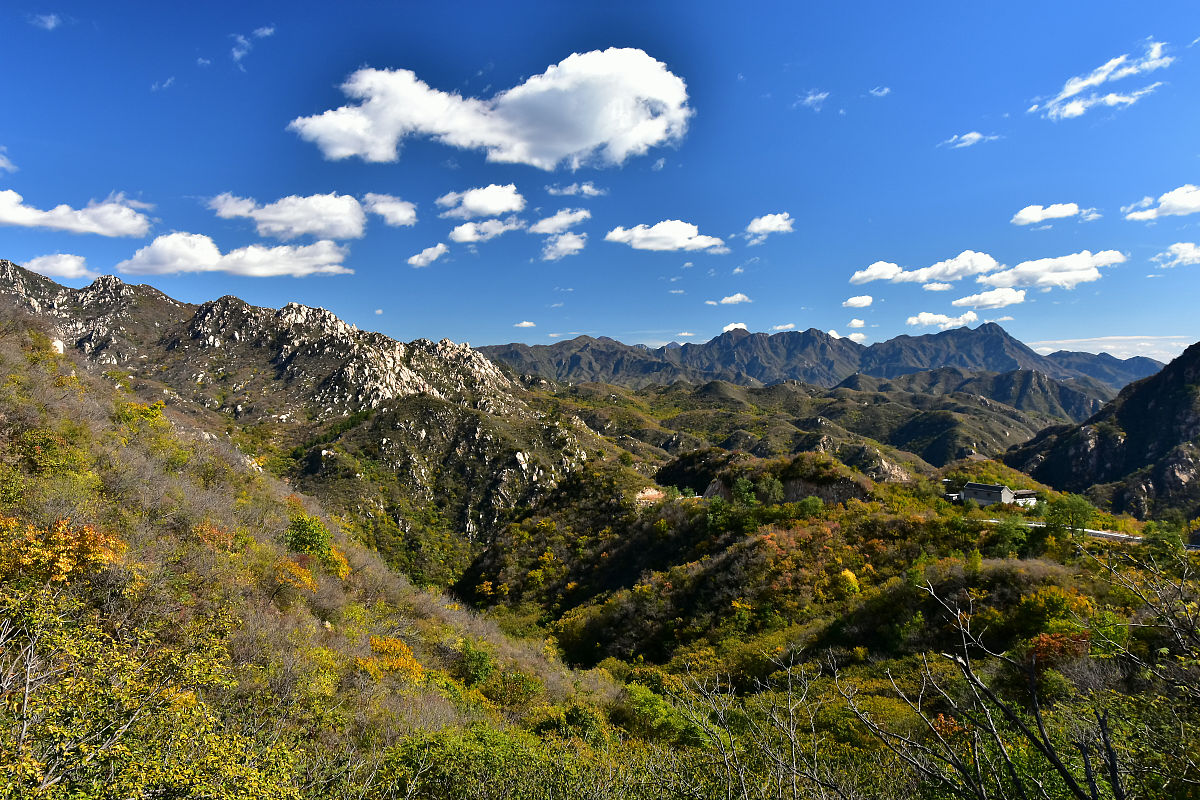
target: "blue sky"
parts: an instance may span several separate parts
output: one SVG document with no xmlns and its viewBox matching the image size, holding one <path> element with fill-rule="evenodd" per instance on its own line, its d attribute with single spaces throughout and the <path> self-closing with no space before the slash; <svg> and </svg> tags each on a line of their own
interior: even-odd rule
<svg viewBox="0 0 1200 800">
<path fill-rule="evenodd" d="M 547 343 L 583 332 L 632 342 L 705 341 L 732 324 L 758 331 L 819 328 L 867 342 L 994 320 L 1034 346 L 1170 357 L 1200 338 L 1200 7 L 1193 3 L 689 3 L 8 3 L 0 13 L 8 76 L 0 89 L 0 255 L 77 286 L 110 272 L 195 303 L 230 293 L 266 307 L 293 301 L 326 307 L 354 324 L 402 339 Z"/>
</svg>

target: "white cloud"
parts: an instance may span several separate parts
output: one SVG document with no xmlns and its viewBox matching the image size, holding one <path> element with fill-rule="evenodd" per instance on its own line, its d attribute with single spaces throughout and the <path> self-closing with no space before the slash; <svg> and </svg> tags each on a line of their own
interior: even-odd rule
<svg viewBox="0 0 1200 800">
<path fill-rule="evenodd" d="M 718 305 L 718 302 L 714 300 L 705 300 L 704 303 L 705 305 L 716 306 Z"/>
<path fill-rule="evenodd" d="M 453 228 L 449 235 L 450 240 L 459 243 L 474 243 L 487 241 L 509 231 L 521 229 L 525 223 L 515 217 L 510 217 L 504 220 L 498 219 L 489 219 L 479 222 L 469 222 L 463 223 Z"/>
<path fill-rule="evenodd" d="M 561 233 L 591 217 L 591 212 L 586 209 L 562 209 L 552 216 L 542 219 L 529 228 L 530 233 L 543 234 L 556 234 Z"/>
<path fill-rule="evenodd" d="M 962 134 L 957 134 L 940 143 L 939 146 L 946 146 L 956 149 L 968 147 L 981 143 L 996 140 L 1002 137 L 998 135 L 985 135 L 977 131 L 972 131 Z"/>
<path fill-rule="evenodd" d="M 686 293 L 684 289 L 672 289 L 667 292 L 675 295 L 682 295 Z"/>
<path fill-rule="evenodd" d="M 551 261 L 556 261 L 564 257 L 580 252 L 586 245 L 587 233 L 581 233 L 567 232 L 550 237 L 543 248 L 542 255 L 542 260 Z"/>
<path fill-rule="evenodd" d="M 491 184 L 485 187 L 472 188 L 463 192 L 450 192 L 436 199 L 436 204 L 447 209 L 439 216 L 466 219 L 477 217 L 489 217 L 522 211 L 525 206 L 525 199 L 517 190 L 514 184 L 501 185 Z"/>
<path fill-rule="evenodd" d="M 276 30 L 274 25 L 259 27 L 253 31 L 253 36 L 257 38 L 266 38 L 274 35 Z"/>
<path fill-rule="evenodd" d="M 695 337 L 695 333 L 684 331 L 675 334 L 675 337 L 682 338 Z"/>
<path fill-rule="evenodd" d="M 382 315 L 384 313 L 382 309 L 374 309 L 374 314 L 378 315 Z"/>
<path fill-rule="evenodd" d="M 651 166 L 652 171 L 661 171 L 665 166 L 665 158 L 659 157 Z"/>
<path fill-rule="evenodd" d="M 3 146 L 0 146 L 0 172 L 8 172 L 12 173 L 18 171 L 17 166 L 5 155 L 7 148 Z"/>
<path fill-rule="evenodd" d="M 29 260 L 23 265 L 26 269 L 48 277 L 57 278 L 94 278 L 98 274 L 88 269 L 85 258 L 77 255 L 61 254 L 55 254 L 37 257 Z"/>
<path fill-rule="evenodd" d="M 950 317 L 946 315 L 927 312 L 921 312 L 915 316 L 907 318 L 906 324 L 912 326 L 919 326 L 923 327 L 936 326 L 943 330 L 964 326 L 977 321 L 978 317 L 974 311 L 968 311 L 958 317 Z"/>
<path fill-rule="evenodd" d="M 428 266 L 448 252 L 449 248 L 443 243 L 438 244 L 424 249 L 419 253 L 410 257 L 406 262 L 411 266 L 415 268 L 420 268 Z"/>
<path fill-rule="evenodd" d="M 865 320 L 857 318 L 852 318 L 848 324 L 848 327 L 852 329 L 859 329 L 865 327 Z"/>
<path fill-rule="evenodd" d="M 1018 290 L 1008 287 L 1001 287 L 954 300 L 951 304 L 957 307 L 968 307 L 984 309 L 1000 308 L 1025 302 L 1026 293 L 1024 289 Z"/>
<path fill-rule="evenodd" d="M 414 203 L 387 194 L 367 193 L 363 198 L 363 202 L 367 211 L 382 217 L 387 225 L 394 227 L 406 227 L 414 225 L 417 221 L 416 207 Z"/>
<path fill-rule="evenodd" d="M 171 76 L 164 81 L 153 83 L 150 88 L 151 91 L 156 92 L 170 88 L 175 82 L 175 76 Z"/>
<path fill-rule="evenodd" d="M 723 333 L 729 332 L 735 330 L 748 330 L 746 324 L 742 323 L 730 323 L 722 328 Z"/>
<path fill-rule="evenodd" d="M 843 338 L 835 329 L 831 329 L 827 331 L 828 335 L 834 339 L 841 339 Z"/>
<path fill-rule="evenodd" d="M 1121 210 L 1126 213 L 1126 219 L 1139 221 L 1152 220 L 1165 216 L 1184 215 L 1200 212 L 1200 187 L 1190 184 L 1186 184 L 1159 196 L 1157 207 L 1150 207 L 1154 202 L 1148 197 L 1130 206 L 1125 207 Z M 1133 210 L 1141 207 L 1145 210 Z"/>
<path fill-rule="evenodd" d="M 781 212 L 768 214 L 752 219 L 745 229 L 748 244 L 752 246 L 763 243 L 771 233 L 792 233 L 794 221 L 788 212 Z"/>
<path fill-rule="evenodd" d="M 794 323 L 786 323 L 772 326 L 771 330 L 776 331 L 783 331 L 792 330 L 796 327 Z"/>
<path fill-rule="evenodd" d="M 869 90 L 869 93 L 874 96 L 881 98 L 886 96 L 891 93 L 890 87 L 884 86 L 878 86 Z"/>
<path fill-rule="evenodd" d="M 1023 208 L 1014 215 L 1010 221 L 1013 224 L 1021 226 L 1040 223 L 1050 219 L 1059 219 L 1074 216 L 1080 213 L 1080 207 L 1074 202 L 1053 204 L 1049 206 L 1035 205 L 1030 205 Z"/>
<path fill-rule="evenodd" d="M 904 270 L 894 263 L 880 261 L 854 273 L 850 279 L 851 284 L 860 284 L 876 280 L 887 280 L 894 283 L 909 282 L 921 283 L 954 281 L 965 277 L 993 271 L 1000 266 L 994 258 L 985 253 L 969 250 L 965 250 L 956 256 L 936 263 L 928 267 L 914 270 Z"/>
<path fill-rule="evenodd" d="M 1080 210 L 1080 222 L 1088 222 L 1100 219 L 1102 215 L 1097 208 L 1085 208 Z"/>
<path fill-rule="evenodd" d="M 1172 244 L 1166 251 L 1155 256 L 1152 260 L 1159 262 L 1161 268 L 1171 268 L 1181 266 L 1200 265 L 1200 246 L 1194 243 L 1181 243 Z"/>
<path fill-rule="evenodd" d="M 869 295 L 863 295 L 849 298 L 842 303 L 842 307 L 855 308 L 860 308 L 869 307 L 873 302 L 873 297 Z"/>
<path fill-rule="evenodd" d="M 59 27 L 63 21 L 62 17 L 56 13 L 32 15 L 27 17 L 29 24 L 46 31 L 52 31 Z"/>
<path fill-rule="evenodd" d="M 922 289 L 926 291 L 935 291 L 933 292 L 947 291 L 953 288 L 952 283 L 938 282 L 931 282 L 923 285 Z"/>
<path fill-rule="evenodd" d="M 513 327 L 522 328 L 531 328 L 536 327 L 536 324 L 533 322 L 525 320 L 514 324 Z"/>
<path fill-rule="evenodd" d="M 596 187 L 591 181 L 580 183 L 573 183 L 560 188 L 557 184 L 550 186 L 546 186 L 545 190 L 548 194 L 558 196 L 573 196 L 577 195 L 589 197 L 594 197 L 606 195 L 609 190 Z"/>
<path fill-rule="evenodd" d="M 902 274 L 904 270 L 896 264 L 891 262 L 877 261 L 862 270 L 855 271 L 849 280 L 851 284 L 860 284 L 876 280 L 891 280 Z"/>
<path fill-rule="evenodd" d="M 825 101 L 830 96 L 830 92 L 811 89 L 802 97 L 797 100 L 795 105 L 802 106 L 813 110 L 819 112 Z"/>
<path fill-rule="evenodd" d="M 1037 352 L 1044 355 L 1061 350 L 1097 353 L 1108 353 L 1119 358 L 1143 356 L 1166 362 L 1176 357 L 1194 341 L 1191 337 L 1180 335 L 1112 335 L 1099 337 L 1034 341 L 1028 344 Z"/>
<path fill-rule="evenodd" d="M 487 99 L 467 98 L 431 88 L 409 70 L 359 69 L 342 86 L 343 93 L 359 103 L 292 120 L 289 128 L 318 145 L 326 157 L 333 160 L 356 156 L 375 162 L 397 161 L 399 147 L 405 137 L 425 135 L 451 147 L 485 150 L 488 161 L 527 164 L 549 171 L 564 163 L 573 170 L 586 165 L 618 165 L 657 146 L 679 141 L 686 132 L 690 110 L 685 82 L 639 48 L 611 49 L 574 54 L 521 84 Z"/>
<path fill-rule="evenodd" d="M 740 292 L 738 293 L 724 297 L 720 300 L 720 304 L 730 305 L 735 304 L 749 303 L 753 301 L 746 295 Z"/>
<path fill-rule="evenodd" d="M 848 338 L 856 343 L 861 343 L 866 340 L 867 337 L 866 334 L 859 332 L 849 334 Z"/>
<path fill-rule="evenodd" d="M 1079 117 L 1095 106 L 1113 107 L 1130 105 L 1159 87 L 1162 83 L 1154 83 L 1133 91 L 1123 93 L 1113 92 L 1102 93 L 1096 90 L 1104 84 L 1147 73 L 1171 65 L 1173 57 L 1163 55 L 1164 43 L 1147 40 L 1145 53 L 1141 58 L 1131 59 L 1127 53 L 1114 58 L 1087 74 L 1070 78 L 1057 95 L 1043 103 L 1038 100 L 1027 110 L 1032 113 L 1040 111 L 1043 117 L 1058 120 Z"/>
<path fill-rule="evenodd" d="M 1012 269 L 979 276 L 977 282 L 996 287 L 1011 287 L 1022 286 L 1040 288 L 1055 288 L 1072 289 L 1079 284 L 1099 280 L 1101 276 L 1098 268 L 1124 263 L 1127 257 L 1118 251 L 1110 250 L 1095 253 L 1085 250 L 1078 253 L 1057 257 L 1039 259 L 1022 262 Z"/>
<path fill-rule="evenodd" d="M 308 196 L 287 196 L 267 205 L 260 205 L 252 198 L 241 198 L 227 192 L 213 198 L 207 205 L 222 219 L 247 218 L 255 221 L 257 234 L 286 241 L 304 235 L 334 239 L 360 238 L 364 232 L 366 216 L 358 200 L 352 196 L 333 193 Z"/>
<path fill-rule="evenodd" d="M 149 208 L 144 204 L 128 200 L 121 194 L 112 195 L 103 202 L 90 201 L 84 209 L 75 209 L 63 204 L 46 211 L 24 205 L 22 196 L 13 190 L 2 190 L 0 194 L 0 225 L 54 229 L 76 233 L 91 233 L 110 237 L 133 236 L 144 236 L 150 229 L 150 221 L 139 209 Z"/>
<path fill-rule="evenodd" d="M 722 239 L 710 236 L 700 235 L 697 226 L 678 220 L 664 220 L 650 227 L 642 223 L 631 229 L 620 227 L 612 229 L 605 237 L 606 241 L 626 243 L 635 249 L 656 251 L 705 250 L 712 252 L 727 252 Z"/>
<path fill-rule="evenodd" d="M 323 240 L 304 246 L 270 246 L 252 245 L 222 254 L 212 239 L 205 235 L 177 232 L 157 237 L 151 244 L 138 250 L 133 257 L 116 265 L 116 270 L 130 274 L 166 274 L 204 272 L 221 272 L 252 277 L 305 276 L 315 274 L 350 274 L 354 271 L 342 265 L 347 253 L 344 248 L 331 241 Z"/>
<path fill-rule="evenodd" d="M 210 66 L 212 62 L 210 59 L 202 57 L 197 57 L 196 62 L 197 66 L 204 67 Z"/>
</svg>

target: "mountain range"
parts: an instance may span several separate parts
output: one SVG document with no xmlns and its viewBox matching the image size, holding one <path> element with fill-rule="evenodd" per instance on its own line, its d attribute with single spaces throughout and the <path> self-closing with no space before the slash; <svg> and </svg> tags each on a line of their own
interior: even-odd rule
<svg viewBox="0 0 1200 800">
<path fill-rule="evenodd" d="M 582 336 L 548 345 L 510 344 L 480 347 L 479 352 L 518 371 L 565 383 L 602 382 L 635 388 L 684 381 L 701 384 L 715 379 L 756 387 L 792 380 L 830 388 L 856 373 L 889 378 L 946 367 L 999 373 L 1030 369 L 1057 380 L 1097 380 L 1115 389 L 1160 370 L 1162 363 L 1141 356 L 1121 360 L 1110 355 L 1060 351 L 1044 357 L 1016 339 L 996 323 L 986 323 L 974 329 L 961 328 L 920 336 L 905 335 L 867 346 L 814 329 L 767 334 L 735 329 L 702 344 L 671 344 L 655 349 L 622 343 L 610 338 Z"/>
</svg>

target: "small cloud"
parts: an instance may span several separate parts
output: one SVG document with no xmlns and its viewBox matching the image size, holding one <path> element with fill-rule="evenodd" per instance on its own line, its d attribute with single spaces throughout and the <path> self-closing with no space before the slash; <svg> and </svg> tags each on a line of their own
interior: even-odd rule
<svg viewBox="0 0 1200 800">
<path fill-rule="evenodd" d="M 582 209 L 562 209 L 552 216 L 540 220 L 529 228 L 529 233 L 540 234 L 556 234 L 561 233 L 591 218 L 591 211 Z"/>
<path fill-rule="evenodd" d="M 383 309 L 375 309 L 374 312 L 375 315 L 380 315 L 384 314 Z"/>
<path fill-rule="evenodd" d="M 842 303 L 842 307 L 853 308 L 863 308 L 871 306 L 873 302 L 873 297 L 869 295 L 863 295 L 849 298 Z"/>
<path fill-rule="evenodd" d="M 810 89 L 804 96 L 797 99 L 794 106 L 802 106 L 811 109 L 816 112 L 820 111 L 824 103 L 830 97 L 830 92 L 814 89 Z"/>
<path fill-rule="evenodd" d="M 1095 91 L 1102 85 L 1168 67 L 1174 61 L 1173 57 L 1164 55 L 1165 44 L 1148 38 L 1144 56 L 1131 59 L 1127 53 L 1111 59 L 1088 74 L 1068 79 L 1058 94 L 1044 102 L 1037 98 L 1027 110 L 1028 114 L 1041 111 L 1042 117 L 1056 121 L 1079 117 L 1094 107 L 1119 107 L 1132 105 L 1161 86 L 1161 82 L 1156 82 L 1125 93 L 1110 91 Z"/>
<path fill-rule="evenodd" d="M 18 167 L 7 157 L 6 152 L 7 148 L 3 146 L 0 146 L 0 172 L 7 172 L 12 173 L 18 171 Z"/>
<path fill-rule="evenodd" d="M 207 58 L 201 57 L 197 57 L 196 62 L 197 66 L 202 67 L 206 67 L 211 65 L 211 60 Z"/>
<path fill-rule="evenodd" d="M 721 299 L 720 304 L 724 304 L 728 305 L 737 304 L 748 303 L 752 302 L 748 296 L 740 292 L 733 295 L 727 296 Z"/>
<path fill-rule="evenodd" d="M 746 324 L 742 323 L 730 323 L 722 328 L 722 332 L 725 333 L 730 332 L 734 330 L 748 330 Z"/>
<path fill-rule="evenodd" d="M 651 166 L 651 170 L 656 171 L 661 171 L 665 166 L 665 158 L 659 157 Z"/>
<path fill-rule="evenodd" d="M 792 330 L 796 327 L 794 323 L 786 323 L 772 326 L 771 330 L 776 331 L 783 331 Z"/>
<path fill-rule="evenodd" d="M 559 196 L 577 196 L 596 197 L 606 195 L 609 190 L 596 187 L 593 182 L 587 182 L 570 184 L 564 187 L 559 187 L 558 185 L 546 186 L 545 191 L 549 194 Z"/>
<path fill-rule="evenodd" d="M 686 269 L 694 267 L 694 263 L 690 261 L 686 261 L 681 267 L 682 269 Z"/>
<path fill-rule="evenodd" d="M 867 339 L 866 334 L 860 332 L 856 332 L 849 335 L 848 337 L 850 340 L 860 344 Z"/>
<path fill-rule="evenodd" d="M 698 226 L 678 220 L 664 220 L 652 226 L 641 224 L 631 229 L 620 227 L 615 228 L 606 234 L 605 241 L 625 243 L 635 249 L 657 251 L 704 250 L 714 253 L 729 252 L 721 238 L 699 234 Z"/>
<path fill-rule="evenodd" d="M 1026 297 L 1026 289 L 1016 290 L 1009 287 L 1002 287 L 954 300 L 951 305 L 958 307 L 968 307 L 984 309 L 989 309 L 1005 307 L 1011 305 L 1023 303 Z"/>
<path fill-rule="evenodd" d="M 443 243 L 438 244 L 424 249 L 419 253 L 411 257 L 406 261 L 409 265 L 415 268 L 422 268 L 431 264 L 447 253 L 449 248 Z"/>
<path fill-rule="evenodd" d="M 1126 219 L 1137 221 L 1150 221 L 1166 216 L 1182 216 L 1200 212 L 1200 186 L 1186 184 L 1159 196 L 1157 207 L 1153 207 L 1155 202 L 1148 197 L 1122 209 Z"/>
<path fill-rule="evenodd" d="M 1180 242 L 1172 245 L 1165 251 L 1153 257 L 1153 261 L 1158 262 L 1162 269 L 1172 268 L 1182 266 L 1200 265 L 1200 247 L 1195 243 L 1188 243 Z"/>
<path fill-rule="evenodd" d="M 947 291 L 953 288 L 952 283 L 938 282 L 932 282 L 921 285 L 923 290 L 936 292 Z"/>
<path fill-rule="evenodd" d="M 1036 205 L 1030 205 L 1023 208 L 1011 218 L 1010 223 L 1015 225 L 1022 226 L 1033 224 L 1039 224 L 1047 220 L 1072 217 L 1081 213 L 1079 206 L 1073 203 L 1059 203 L 1048 206 Z M 1094 212 L 1094 209 L 1089 209 L 1088 212 Z"/>
<path fill-rule="evenodd" d="M 556 261 L 567 256 L 576 254 L 582 251 L 586 245 L 587 233 L 566 232 L 549 238 L 543 248 L 542 255 L 542 260 L 549 261 Z"/>
<path fill-rule="evenodd" d="M 988 254 L 971 250 L 965 250 L 956 256 L 936 263 L 928 267 L 914 270 L 904 270 L 895 263 L 878 261 L 861 270 L 854 272 L 850 279 L 851 284 L 860 284 L 876 280 L 887 280 L 893 283 L 922 283 L 954 281 L 969 276 L 990 272 L 1000 267 L 999 263 Z"/>
<path fill-rule="evenodd" d="M 685 290 L 681 289 L 670 289 L 668 293 L 675 295 L 681 295 L 685 294 Z"/>
<path fill-rule="evenodd" d="M 475 243 L 487 241 L 509 231 L 521 229 L 524 224 L 521 220 L 515 217 L 510 217 L 504 220 L 498 219 L 488 219 L 478 222 L 473 221 L 463 223 L 453 228 L 449 235 L 450 240 L 459 243 Z"/>
<path fill-rule="evenodd" d="M 859 329 L 865 327 L 865 322 L 863 319 L 855 318 L 848 323 L 848 327 L 854 329 Z"/>
<path fill-rule="evenodd" d="M 46 31 L 53 31 L 62 25 L 63 19 L 58 13 L 50 13 L 48 14 L 34 15 L 30 15 L 26 18 L 30 25 Z"/>
<path fill-rule="evenodd" d="M 65 254 L 56 254 L 37 257 L 25 262 L 24 267 L 29 270 L 42 275 L 53 278 L 65 278 L 69 279 L 84 278 L 90 279 L 95 278 L 98 274 L 88 269 L 85 258 L 81 256 Z"/>
<path fill-rule="evenodd" d="M 276 29 L 274 25 L 259 27 L 253 31 L 253 36 L 256 38 L 265 38 L 275 35 Z"/>
<path fill-rule="evenodd" d="M 460 192 L 450 192 L 436 199 L 435 204 L 447 209 L 439 215 L 445 218 L 456 218 L 469 219 L 477 217 L 490 217 L 519 212 L 525 208 L 526 201 L 513 184 L 501 185 L 491 184 L 485 187 L 479 187 Z"/>
<path fill-rule="evenodd" d="M 980 143 L 997 140 L 1002 137 L 998 135 L 985 135 L 977 131 L 972 131 L 967 133 L 954 135 L 948 139 L 940 143 L 939 146 L 945 146 L 955 149 L 963 148 L 973 146 Z"/>
<path fill-rule="evenodd" d="M 764 242 L 769 235 L 775 233 L 788 233 L 793 232 L 794 219 L 790 217 L 789 212 L 782 212 L 768 214 L 752 219 L 745 229 L 745 236 L 750 246 L 758 245 Z"/>
<path fill-rule="evenodd" d="M 705 305 L 716 306 L 718 305 L 718 302 L 714 300 L 706 300 L 704 301 Z"/>
<path fill-rule="evenodd" d="M 387 194 L 367 193 L 363 198 L 363 204 L 368 212 L 375 214 L 383 218 L 386 225 L 393 227 L 409 227 L 417 223 L 416 204 Z"/>
<path fill-rule="evenodd" d="M 968 311 L 958 317 L 950 317 L 946 315 L 923 312 L 907 318 L 906 323 L 911 326 L 918 326 L 925 327 L 936 326 L 943 330 L 964 326 L 977 321 L 978 317 L 974 311 Z"/>
<path fill-rule="evenodd" d="M 684 338 L 695 337 L 695 333 L 684 331 L 675 334 L 675 337 L 680 338 Z"/>
<path fill-rule="evenodd" d="M 739 275 L 744 273 L 744 268 L 741 266 L 737 266 L 732 270 L 731 274 L 735 275 Z"/>
<path fill-rule="evenodd" d="M 884 97 L 891 93 L 890 87 L 884 86 L 877 86 L 877 87 L 870 89 L 869 92 L 872 96 L 880 98 Z"/>
<path fill-rule="evenodd" d="M 1010 315 L 1007 315 L 991 319 L 986 320 L 986 322 L 995 323 L 1010 321 L 1013 321 L 1015 318 Z"/>
<path fill-rule="evenodd" d="M 156 92 L 170 88 L 175 82 L 175 76 L 171 76 L 166 79 L 167 80 L 153 83 L 150 88 L 152 92 Z"/>
<path fill-rule="evenodd" d="M 525 320 L 514 324 L 513 327 L 522 328 L 531 328 L 536 327 L 536 324 L 533 322 Z"/>
</svg>

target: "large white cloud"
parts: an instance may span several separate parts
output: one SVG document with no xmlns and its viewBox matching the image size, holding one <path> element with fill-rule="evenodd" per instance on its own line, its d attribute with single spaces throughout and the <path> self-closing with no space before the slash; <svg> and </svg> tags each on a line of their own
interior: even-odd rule
<svg viewBox="0 0 1200 800">
<path fill-rule="evenodd" d="M 620 226 L 606 233 L 606 241 L 626 243 L 635 249 L 658 251 L 705 250 L 712 252 L 727 252 L 722 239 L 699 234 L 698 226 L 678 220 L 665 220 L 650 226 L 640 224 L 630 230 Z"/>
<path fill-rule="evenodd" d="M 639 48 L 611 49 L 574 54 L 517 86 L 488 99 L 468 98 L 431 88 L 410 70 L 359 69 L 341 86 L 344 93 L 358 103 L 295 119 L 288 127 L 319 146 L 328 159 L 356 156 L 372 162 L 395 162 L 402 140 L 409 136 L 428 136 L 451 147 L 485 150 L 488 161 L 527 164 L 549 171 L 562 163 L 573 169 L 589 164 L 616 165 L 655 146 L 680 140 L 685 133 L 690 113 L 685 82 Z"/>
<path fill-rule="evenodd" d="M 13 190 L 1 190 L 0 195 L 0 225 L 54 229 L 76 233 L 90 233 L 110 237 L 142 237 L 149 231 L 151 223 L 148 217 L 138 209 L 149 208 L 144 204 L 132 202 L 120 194 L 114 194 L 102 202 L 90 201 L 84 209 L 76 209 L 62 203 L 50 210 L 42 210 L 24 204 L 22 196 Z"/>
<path fill-rule="evenodd" d="M 968 311 L 957 317 L 952 317 L 942 314 L 936 314 L 929 312 L 921 312 L 914 316 L 908 317 L 906 321 L 906 325 L 924 327 L 936 326 L 943 330 L 965 326 L 977 321 L 978 317 L 974 311 Z"/>
<path fill-rule="evenodd" d="M 1122 92 L 1100 91 L 1102 85 L 1167 67 L 1174 61 L 1173 57 L 1164 55 L 1164 43 L 1148 40 L 1143 57 L 1131 59 L 1127 53 L 1114 58 L 1087 74 L 1068 79 L 1058 94 L 1043 103 L 1038 100 L 1027 110 L 1031 113 L 1040 112 L 1046 118 L 1057 120 L 1079 117 L 1095 106 L 1112 107 L 1131 105 L 1158 88 L 1161 83 L 1153 83 L 1135 90 Z"/>
<path fill-rule="evenodd" d="M 66 254 L 54 254 L 32 258 L 25 262 L 24 267 L 29 270 L 48 277 L 57 278 L 95 278 L 97 274 L 87 268 L 86 259 L 82 256 Z"/>
<path fill-rule="evenodd" d="M 542 252 L 542 259 L 548 261 L 556 261 L 564 257 L 576 254 L 584 249 L 587 237 L 586 233 L 565 232 L 551 237 L 547 240 Z"/>
<path fill-rule="evenodd" d="M 971 250 L 966 250 L 955 257 L 938 262 L 928 267 L 912 270 L 904 270 L 894 263 L 881 261 L 873 263 L 866 268 L 855 272 L 850 279 L 851 284 L 860 284 L 876 280 L 887 280 L 894 283 L 909 282 L 924 283 L 953 281 L 961 278 L 993 271 L 1001 265 L 988 254 Z"/>
<path fill-rule="evenodd" d="M 470 243 L 487 241 L 509 231 L 521 229 L 523 225 L 522 221 L 514 217 L 510 217 L 504 220 L 498 219 L 489 219 L 479 222 L 468 222 L 458 225 L 450 232 L 449 237 L 452 241 L 460 243 Z"/>
<path fill-rule="evenodd" d="M 855 308 L 863 308 L 871 306 L 873 302 L 873 297 L 869 295 L 862 295 L 849 298 L 842 303 L 842 307 Z"/>
<path fill-rule="evenodd" d="M 1171 268 L 1181 266 L 1200 265 L 1200 247 L 1195 243 L 1186 243 L 1182 242 L 1173 244 L 1165 251 L 1155 256 L 1153 260 L 1159 263 L 1162 268 Z"/>
<path fill-rule="evenodd" d="M 752 219 L 745 229 L 748 244 L 752 246 L 763 243 L 771 233 L 789 233 L 793 231 L 794 221 L 788 212 L 768 214 Z"/>
<path fill-rule="evenodd" d="M 591 217 L 591 212 L 586 209 L 562 209 L 552 216 L 542 219 L 529 228 L 530 233 L 543 234 L 557 234 L 565 231 Z"/>
<path fill-rule="evenodd" d="M 261 206 L 252 198 L 241 198 L 227 192 L 212 198 L 208 205 L 222 219 L 245 218 L 254 220 L 258 234 L 286 241 L 304 235 L 330 239 L 350 239 L 363 237 L 366 221 L 365 212 L 357 199 L 353 196 L 334 193 L 305 196 L 288 196 Z"/>
<path fill-rule="evenodd" d="M 354 271 L 342 265 L 347 254 L 346 250 L 332 241 L 322 240 L 306 246 L 283 245 L 272 247 L 253 245 L 222 254 L 212 239 L 205 235 L 177 232 L 158 237 L 149 245 L 138 250 L 133 257 L 116 265 L 118 271 L 129 274 L 166 274 L 204 272 L 221 272 L 252 277 L 303 276 L 315 274 L 350 274 Z"/>
<path fill-rule="evenodd" d="M 440 243 L 426 248 L 420 252 L 410 257 L 406 262 L 411 266 L 415 268 L 420 268 L 428 266 L 448 252 L 448 247 L 444 243 Z"/>
<path fill-rule="evenodd" d="M 1101 276 L 1099 268 L 1124 263 L 1127 257 L 1118 251 L 1110 250 L 1095 253 L 1085 250 L 1080 252 L 1064 256 L 1038 259 L 1022 262 L 1011 269 L 980 276 L 976 282 L 996 287 L 1012 287 L 1021 286 L 1039 288 L 1055 288 L 1072 289 L 1079 284 L 1099 280 Z"/>
<path fill-rule="evenodd" d="M 414 203 L 387 194 L 367 193 L 363 198 L 363 202 L 367 211 L 382 217 L 386 224 L 393 227 L 406 227 L 414 225 L 417 221 L 416 207 Z"/>
<path fill-rule="evenodd" d="M 1010 221 L 1013 224 L 1021 226 L 1040 223 L 1050 219 L 1059 219 L 1074 216 L 1080 213 L 1079 205 L 1073 203 L 1059 203 L 1048 206 L 1036 205 L 1030 205 L 1023 208 L 1015 214 Z"/>
<path fill-rule="evenodd" d="M 1025 302 L 1026 290 L 1018 290 L 1008 287 L 1001 287 L 954 300 L 951 304 L 957 307 L 969 307 L 983 309 L 1000 308 Z"/>
<path fill-rule="evenodd" d="M 491 184 L 485 187 L 472 188 L 462 192 L 450 192 L 436 199 L 435 204 L 447 209 L 439 216 L 444 217 L 468 219 L 479 217 L 489 217 L 518 212 L 524 209 L 526 200 L 513 184 L 501 185 Z"/>
<path fill-rule="evenodd" d="M 1123 209 L 1127 219 L 1140 221 L 1153 220 L 1163 216 L 1184 215 L 1200 212 L 1200 187 L 1190 184 L 1186 184 L 1159 196 L 1157 207 L 1153 207 L 1153 200 L 1147 198 Z"/>
</svg>

